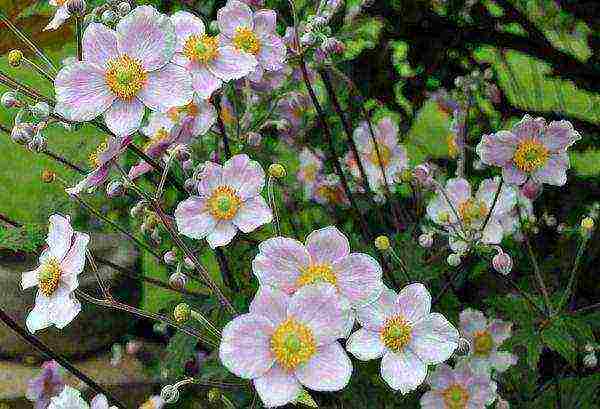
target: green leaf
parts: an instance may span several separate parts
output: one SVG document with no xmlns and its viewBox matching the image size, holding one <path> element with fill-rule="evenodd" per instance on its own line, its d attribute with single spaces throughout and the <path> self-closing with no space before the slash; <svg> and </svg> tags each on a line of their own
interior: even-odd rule
<svg viewBox="0 0 600 409">
<path fill-rule="evenodd" d="M 542 332 L 542 339 L 545 345 L 568 361 L 571 365 L 575 365 L 577 353 L 576 348 L 576 344 L 574 339 L 569 332 L 569 328 L 562 318 L 553 320 L 549 327 L 545 328 Z"/>
<path fill-rule="evenodd" d="M 596 409 L 600 408 L 597 398 L 600 388 L 600 374 L 596 374 L 586 377 L 572 377 L 561 379 L 559 383 L 560 387 L 561 405 L 562 408 L 592 409 Z M 532 409 L 545 409 L 557 407 L 556 402 L 556 390 L 554 384 L 545 389 L 541 396 L 533 402 Z"/>
<path fill-rule="evenodd" d="M 171 339 L 166 350 L 166 355 L 161 365 L 163 371 L 166 371 L 169 377 L 174 379 L 184 376 L 185 363 L 194 355 L 197 339 L 186 334 L 182 333 L 176 333 Z"/>
</svg>

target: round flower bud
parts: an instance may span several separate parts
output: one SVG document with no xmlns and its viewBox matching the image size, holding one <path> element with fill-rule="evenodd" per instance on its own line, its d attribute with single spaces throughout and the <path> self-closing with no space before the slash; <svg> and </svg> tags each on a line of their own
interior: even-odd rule
<svg viewBox="0 0 600 409">
<path fill-rule="evenodd" d="M 0 104 L 6 108 L 12 108 L 19 107 L 20 103 L 17 97 L 17 94 L 11 91 L 9 91 L 4 93 L 0 99 Z"/>
<path fill-rule="evenodd" d="M 345 50 L 345 44 L 335 38 L 329 37 L 324 40 L 321 47 L 325 53 L 332 55 L 338 55 L 342 54 Z"/>
<path fill-rule="evenodd" d="M 584 231 L 589 232 L 593 230 L 595 225 L 594 220 L 590 217 L 585 217 L 581 222 L 581 226 Z"/>
<path fill-rule="evenodd" d="M 424 233 L 419 236 L 418 241 L 420 246 L 424 248 L 430 248 L 433 244 L 434 238 L 432 234 L 430 233 Z"/>
<path fill-rule="evenodd" d="M 142 342 L 138 340 L 131 340 L 126 343 L 125 348 L 126 353 L 130 355 L 134 355 L 138 353 L 140 350 L 142 346 Z"/>
<path fill-rule="evenodd" d="M 220 401 L 221 397 L 221 391 L 217 388 L 211 388 L 208 393 L 208 398 L 209 402 L 214 403 Z"/>
<path fill-rule="evenodd" d="M 531 200 L 535 200 L 538 197 L 542 190 L 542 185 L 529 180 L 529 181 L 524 184 L 521 188 L 521 192 L 522 192 L 524 196 Z"/>
<path fill-rule="evenodd" d="M 161 389 L 160 397 L 165 403 L 172 404 L 177 402 L 179 398 L 179 392 L 177 388 L 173 385 L 167 385 Z M 154 404 L 152 407 L 156 407 Z"/>
<path fill-rule="evenodd" d="M 568 227 L 565 223 L 561 223 L 557 225 L 556 229 L 559 234 L 561 234 L 565 232 L 568 228 Z"/>
<path fill-rule="evenodd" d="M 256 132 L 248 132 L 246 135 L 246 140 L 248 145 L 254 147 L 259 147 L 262 141 L 262 137 L 260 133 Z"/>
<path fill-rule="evenodd" d="M 124 184 L 119 180 L 114 180 L 107 184 L 106 191 L 106 193 L 109 198 L 114 198 L 122 196 L 124 194 L 125 190 Z"/>
<path fill-rule="evenodd" d="M 67 9 L 70 14 L 76 16 L 83 16 L 85 13 L 87 5 L 85 0 L 68 0 L 67 3 Z"/>
<path fill-rule="evenodd" d="M 46 183 L 52 183 L 55 181 L 56 177 L 56 173 L 47 169 L 43 169 L 41 177 L 43 182 Z"/>
<path fill-rule="evenodd" d="M 508 275 L 511 271 L 513 267 L 513 263 L 512 259 L 509 254 L 502 251 L 500 251 L 492 258 L 492 265 L 495 270 L 499 273 L 504 275 Z"/>
<path fill-rule="evenodd" d="M 447 262 L 450 266 L 455 267 L 459 266 L 461 263 L 461 258 L 459 254 L 455 253 L 450 253 L 447 258 Z"/>
<path fill-rule="evenodd" d="M 427 163 L 423 163 L 416 166 L 413 172 L 413 175 L 418 182 L 425 186 L 430 185 L 432 180 L 432 169 Z"/>
<path fill-rule="evenodd" d="M 111 25 L 117 22 L 117 21 L 119 17 L 113 10 L 109 9 L 103 12 L 101 18 L 102 22 L 107 25 Z"/>
<path fill-rule="evenodd" d="M 185 257 L 184 261 L 184 265 L 186 269 L 190 270 L 194 270 L 195 269 L 195 265 L 193 261 L 188 257 Z"/>
<path fill-rule="evenodd" d="M 120 15 L 123 16 L 127 15 L 131 10 L 131 5 L 127 2 L 121 2 L 118 6 L 117 8 Z"/>
<path fill-rule="evenodd" d="M 379 235 L 374 241 L 375 246 L 378 250 L 385 251 L 389 249 L 391 245 L 388 237 L 384 235 Z"/>
<path fill-rule="evenodd" d="M 270 165 L 268 171 L 270 176 L 276 178 L 282 178 L 286 176 L 286 171 L 283 165 L 282 165 L 278 163 L 275 163 Z"/>
<path fill-rule="evenodd" d="M 11 50 L 8 54 L 8 61 L 11 66 L 16 67 L 20 66 L 21 63 L 24 56 L 23 55 L 22 51 L 21 51 L 17 49 L 13 49 L 15 50 Z"/>
<path fill-rule="evenodd" d="M 510 405 L 509 402 L 504 399 L 499 397 L 496 404 L 496 409 L 510 409 Z"/>
<path fill-rule="evenodd" d="M 189 193 L 194 193 L 196 189 L 198 183 L 196 179 L 192 178 L 189 178 L 184 181 L 184 186 L 185 190 Z"/>
<path fill-rule="evenodd" d="M 586 343 L 584 347 L 584 351 L 588 353 L 591 353 L 595 351 L 595 348 L 593 344 L 588 342 L 589 343 Z"/>
<path fill-rule="evenodd" d="M 186 322 L 190 319 L 191 315 L 191 309 L 188 304 L 183 303 L 179 303 L 175 308 L 173 314 L 175 321 L 181 324 Z"/>
<path fill-rule="evenodd" d="M 599 362 L 595 353 L 589 353 L 584 356 L 583 361 L 584 366 L 588 368 L 595 368 Z"/>
<path fill-rule="evenodd" d="M 39 102 L 29 108 L 31 113 L 38 119 L 44 121 L 49 118 L 50 112 L 50 108 L 47 102 Z"/>
<path fill-rule="evenodd" d="M 11 132 L 11 138 L 13 142 L 23 145 L 29 143 L 32 139 L 35 133 L 35 128 L 32 124 L 23 122 L 24 123 L 19 123 L 14 126 Z"/>
<path fill-rule="evenodd" d="M 188 281 L 188 279 L 186 275 L 180 272 L 173 272 L 175 273 L 171 274 L 168 281 L 170 286 L 175 289 L 181 290 L 185 288 Z"/>
<path fill-rule="evenodd" d="M 177 257 L 175 252 L 171 250 L 168 251 L 163 254 L 163 261 L 168 265 L 175 265 L 176 261 L 177 261 Z"/>
</svg>

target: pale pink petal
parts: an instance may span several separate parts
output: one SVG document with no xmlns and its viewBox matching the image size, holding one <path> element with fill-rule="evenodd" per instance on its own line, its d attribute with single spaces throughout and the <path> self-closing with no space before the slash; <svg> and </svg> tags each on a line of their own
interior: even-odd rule
<svg viewBox="0 0 600 409">
<path fill-rule="evenodd" d="M 491 364 L 494 369 L 500 372 L 504 372 L 505 371 L 512 366 L 517 364 L 518 360 L 517 356 L 509 352 L 504 352 L 498 351 L 491 354 L 489 358 Z"/>
<path fill-rule="evenodd" d="M 29 331 L 33 333 L 46 328 L 52 325 L 50 314 L 48 307 L 50 300 L 44 296 L 38 291 L 34 308 L 30 312 L 27 317 L 26 321 L 26 325 Z"/>
<path fill-rule="evenodd" d="M 438 313 L 432 313 L 415 324 L 412 329 L 411 339 L 408 347 L 416 354 L 420 357 L 423 362 L 437 364 L 445 361 L 451 356 L 458 346 L 459 334 L 456 328 L 449 323 L 444 316 Z"/>
<path fill-rule="evenodd" d="M 254 13 L 254 32 L 259 35 L 266 34 L 274 33 L 276 30 L 276 20 L 277 18 L 275 10 L 264 9 L 258 11 Z"/>
<path fill-rule="evenodd" d="M 259 396 L 266 408 L 283 406 L 295 400 L 302 390 L 301 386 L 297 379 L 291 374 L 283 369 L 278 365 L 274 365 L 271 369 L 262 376 L 253 380 L 254 386 Z"/>
<path fill-rule="evenodd" d="M 48 235 L 46 241 L 49 247 L 49 254 L 55 257 L 58 261 L 62 260 L 69 249 L 74 232 L 70 224 L 70 219 L 61 215 L 55 214 L 49 217 L 49 226 Z"/>
<path fill-rule="evenodd" d="M 24 291 L 25 290 L 38 285 L 38 276 L 40 272 L 41 268 L 39 266 L 37 269 L 30 271 L 22 273 L 21 283 L 21 287 Z"/>
<path fill-rule="evenodd" d="M 224 81 L 236 80 L 244 77 L 252 72 L 255 68 L 257 64 L 257 60 L 252 54 L 241 52 L 231 46 L 224 46 L 219 48 L 219 56 L 215 59 L 207 64 L 207 69 L 213 74 Z"/>
<path fill-rule="evenodd" d="M 307 236 L 306 241 L 306 247 L 311 256 L 312 262 L 318 264 L 332 264 L 336 261 L 342 259 L 350 254 L 350 245 L 346 236 L 342 233 L 334 226 L 330 226 L 314 231 Z"/>
<path fill-rule="evenodd" d="M 206 209 L 206 199 L 198 196 L 193 196 L 179 203 L 174 213 L 175 219 L 179 233 L 191 238 L 197 239 L 201 239 L 207 236 L 215 227 L 217 222 Z"/>
<path fill-rule="evenodd" d="M 513 323 L 497 319 L 495 319 L 490 323 L 489 327 L 490 333 L 493 339 L 495 344 L 498 346 L 511 337 Z"/>
<path fill-rule="evenodd" d="M 98 168 L 91 172 L 74 187 L 65 189 L 68 194 L 74 196 L 79 196 L 83 192 L 87 190 L 95 187 L 101 184 L 105 181 L 109 174 L 109 166 L 105 165 Z"/>
<path fill-rule="evenodd" d="M 49 307 L 49 311 L 51 314 L 50 318 L 57 329 L 62 329 L 74 320 L 81 310 L 81 303 L 70 294 L 66 296 L 54 299 Z"/>
<path fill-rule="evenodd" d="M 304 286 L 296 291 L 292 297 L 288 306 L 288 316 L 293 317 L 300 322 L 310 327 L 312 331 L 318 346 L 325 345 L 335 341 L 343 331 L 345 322 L 344 317 L 344 311 L 338 294 L 335 287 L 327 283 L 317 283 Z"/>
<path fill-rule="evenodd" d="M 260 194 L 264 186 L 265 178 L 265 174 L 263 169 L 259 163 L 250 159 L 246 154 L 238 154 L 229 159 L 223 166 L 223 183 L 236 189 L 238 194 L 242 200 L 246 200 Z"/>
<path fill-rule="evenodd" d="M 466 201 L 471 198 L 471 187 L 468 181 L 464 179 L 460 178 L 454 178 L 448 180 L 445 189 L 447 194 L 455 207 L 459 204 Z"/>
<path fill-rule="evenodd" d="M 243 203 L 232 221 L 243 233 L 250 233 L 263 225 L 271 222 L 273 216 L 270 208 L 262 196 L 256 196 L 244 202 Z"/>
<path fill-rule="evenodd" d="M 282 322 L 287 318 L 287 309 L 290 298 L 286 293 L 270 286 L 260 286 L 255 296 L 250 305 L 249 310 L 250 313 L 264 317 L 268 319 L 276 326 Z"/>
<path fill-rule="evenodd" d="M 212 231 L 207 235 L 206 239 L 210 247 L 214 249 L 214 248 L 222 246 L 228 245 L 237 233 L 237 229 L 233 223 L 229 221 L 222 220 L 217 223 Z"/>
<path fill-rule="evenodd" d="M 195 117 L 191 132 L 194 137 L 206 134 L 210 129 L 216 122 L 217 115 L 215 107 L 209 102 L 203 99 L 201 99 L 196 96 L 194 98 L 194 104 L 196 104 L 199 110 L 199 114 Z"/>
<path fill-rule="evenodd" d="M 111 131 L 116 135 L 122 137 L 130 135 L 136 132 L 140 127 L 144 114 L 144 104 L 136 98 L 134 98 L 128 101 L 117 99 L 105 113 L 104 118 L 106 124 Z"/>
<path fill-rule="evenodd" d="M 163 15 L 151 6 L 139 6 L 134 9 L 117 24 L 116 30 L 118 34 L 118 46 L 121 53 L 139 60 L 147 71 L 155 70 L 162 67 L 170 61 L 175 51 L 176 40 L 175 29 L 167 16 Z"/>
<path fill-rule="evenodd" d="M 522 185 L 527 180 L 527 175 L 514 166 L 512 163 L 511 163 L 502 168 L 502 176 L 505 182 L 505 183 L 515 185 Z"/>
<path fill-rule="evenodd" d="M 421 409 L 447 409 L 446 405 L 443 399 L 443 395 L 440 394 L 435 391 L 428 391 L 421 397 L 420 401 Z"/>
<path fill-rule="evenodd" d="M 55 30 L 59 28 L 70 16 L 66 6 L 60 6 L 56 11 L 52 19 L 49 23 L 44 29 L 44 31 L 51 30 Z"/>
<path fill-rule="evenodd" d="M 78 232 L 75 232 L 73 242 L 70 249 L 65 256 L 61 263 L 61 268 L 64 274 L 68 274 L 75 277 L 82 272 L 85 264 L 87 246 L 91 237 L 87 234 Z M 76 288 L 70 288 L 71 292 Z"/>
<path fill-rule="evenodd" d="M 382 275 L 382 270 L 378 262 L 372 257 L 366 254 L 360 253 L 354 253 L 337 261 L 333 265 L 333 270 L 337 278 L 337 286 L 341 294 L 347 298 L 354 307 L 358 307 L 366 305 L 372 302 L 379 297 L 383 288 Z"/>
<path fill-rule="evenodd" d="M 492 218 L 488 222 L 482 234 L 482 242 L 488 244 L 499 244 L 502 240 L 504 232 L 501 224 L 497 220 Z"/>
<path fill-rule="evenodd" d="M 220 32 L 231 39 L 234 36 L 236 28 L 241 27 L 245 27 L 253 30 L 253 18 L 251 9 L 245 4 L 236 0 L 229 0 L 226 5 L 226 6 L 218 10 L 217 15 L 217 21 Z"/>
<path fill-rule="evenodd" d="M 388 116 L 381 118 L 378 124 L 379 134 L 379 139 L 385 146 L 392 147 L 397 145 L 398 125 Z"/>
<path fill-rule="evenodd" d="M 515 134 L 519 141 L 525 139 L 539 139 L 542 135 L 544 129 L 546 125 L 546 123 L 544 119 L 540 117 L 535 119 L 530 116 L 526 114 L 518 123 L 513 126 L 512 132 Z"/>
<path fill-rule="evenodd" d="M 402 352 L 397 354 L 389 351 L 384 355 L 381 364 L 381 376 L 392 389 L 399 390 L 403 395 L 415 389 L 424 382 L 427 374 L 427 366 L 422 360 L 409 349 L 406 349 Z"/>
<path fill-rule="evenodd" d="M 434 389 L 444 389 L 451 385 L 455 382 L 453 369 L 449 365 L 445 364 L 441 364 L 437 366 L 435 371 L 428 376 L 427 383 Z"/>
<path fill-rule="evenodd" d="M 531 176 L 533 181 L 539 183 L 544 183 L 557 186 L 563 186 L 567 181 L 566 171 L 570 168 L 569 156 L 565 151 L 559 154 L 551 155 L 544 167 L 534 172 Z"/>
<path fill-rule="evenodd" d="M 93 65 L 83 62 L 77 62 L 72 64 L 65 66 L 59 71 L 54 82 L 57 102 L 56 112 L 66 119 L 79 122 L 90 121 L 106 111 L 111 105 L 116 97 L 111 93 L 106 84 L 105 75 L 104 71 Z"/>
<path fill-rule="evenodd" d="M 237 317 L 226 325 L 222 332 L 222 336 L 219 351 L 219 356 L 222 363 L 226 368 L 237 376 L 246 379 L 251 379 L 262 376 L 272 367 L 275 360 L 270 348 L 270 341 L 274 328 L 273 324 L 266 318 L 252 314 L 245 314 Z"/>
<path fill-rule="evenodd" d="M 396 302 L 396 312 L 402 315 L 409 323 L 415 323 L 429 314 L 431 306 L 431 295 L 424 285 L 420 283 L 413 283 L 403 288 L 398 295 Z"/>
<path fill-rule="evenodd" d="M 119 52 L 117 46 L 117 35 L 115 31 L 100 23 L 90 23 L 84 32 L 82 40 L 83 60 L 88 63 L 92 63 L 102 68 L 106 68 L 109 61 L 119 57 Z"/>
<path fill-rule="evenodd" d="M 133 166 L 132 166 L 128 173 L 129 178 L 133 180 L 153 170 L 154 169 L 151 165 L 144 161 L 143 161 Z"/>
<path fill-rule="evenodd" d="M 459 318 L 461 330 L 463 334 L 468 336 L 474 333 L 486 330 L 487 326 L 487 320 L 483 313 L 480 311 L 469 308 L 467 308 L 460 313 Z"/>
<path fill-rule="evenodd" d="M 90 409 L 109 409 L 109 404 L 107 399 L 106 396 L 105 396 L 101 394 L 97 394 L 90 403 Z"/>
<path fill-rule="evenodd" d="M 282 39 L 276 34 L 269 34 L 263 36 L 260 40 L 260 50 L 256 57 L 262 67 L 268 71 L 275 71 L 283 68 L 283 65 L 287 51 L 287 49 Z"/>
<path fill-rule="evenodd" d="M 359 125 L 353 132 L 353 138 L 357 146 L 359 152 L 368 154 L 371 150 L 373 145 L 370 130 L 366 121 L 362 121 Z"/>
<path fill-rule="evenodd" d="M 509 131 L 500 131 L 491 135 L 483 135 L 481 141 L 476 147 L 476 151 L 482 162 L 489 165 L 502 166 L 512 161 L 514 154 L 519 142 L 514 134 Z"/>
<path fill-rule="evenodd" d="M 364 361 L 366 361 L 381 358 L 385 352 L 385 347 L 381 340 L 381 337 L 379 332 L 370 331 L 364 328 L 361 328 L 350 336 L 346 345 L 346 349 L 358 359 Z"/>
<path fill-rule="evenodd" d="M 310 257 L 303 244 L 294 239 L 281 237 L 274 237 L 259 244 L 259 252 L 252 262 L 252 269 L 261 284 L 273 286 L 282 290 L 289 294 L 293 293 L 297 288 L 297 281 L 302 271 L 307 268 L 310 262 Z"/>
<path fill-rule="evenodd" d="M 364 307 L 357 309 L 357 318 L 361 325 L 374 332 L 379 332 L 384 327 L 386 320 L 394 315 L 396 311 L 396 305 L 397 295 L 395 291 L 384 286 L 380 296 L 375 302 Z"/>
<path fill-rule="evenodd" d="M 220 88 L 223 82 L 214 74 L 205 67 L 207 66 L 200 66 L 192 71 L 191 70 L 192 80 L 192 85 L 193 89 L 201 98 L 206 99 L 210 98 L 214 92 Z"/>
<path fill-rule="evenodd" d="M 151 109 L 164 112 L 173 107 L 186 105 L 190 103 L 193 96 L 192 81 L 190 75 L 186 69 L 174 64 L 170 63 L 155 71 L 148 73 L 148 82 L 144 88 L 137 94 L 142 102 Z"/>
<path fill-rule="evenodd" d="M 200 196 L 206 197 L 210 197 L 213 192 L 217 187 L 222 185 L 222 168 L 219 164 L 212 162 L 206 162 L 204 165 L 204 169 L 199 178 L 198 189 Z"/>
<path fill-rule="evenodd" d="M 305 364 L 298 367 L 295 372 L 297 379 L 305 386 L 316 391 L 337 391 L 343 389 L 348 383 L 352 374 L 353 367 L 351 361 L 342 347 L 337 341 L 330 344 L 318 348 L 316 354 Z"/>
<path fill-rule="evenodd" d="M 570 122 L 565 120 L 559 121 L 552 121 L 546 128 L 542 138 L 543 144 L 549 149 L 554 152 L 565 150 L 571 146 L 581 138 L 581 135 L 575 130 Z"/>
<path fill-rule="evenodd" d="M 177 38 L 176 49 L 177 52 L 181 52 L 188 38 L 193 35 L 200 36 L 205 34 L 205 26 L 202 20 L 189 12 L 183 11 L 176 11 L 170 18 L 171 21 L 174 27 Z"/>
</svg>

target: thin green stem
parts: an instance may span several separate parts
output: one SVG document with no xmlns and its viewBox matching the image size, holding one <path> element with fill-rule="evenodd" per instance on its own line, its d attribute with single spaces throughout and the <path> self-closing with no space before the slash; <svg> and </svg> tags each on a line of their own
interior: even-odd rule
<svg viewBox="0 0 600 409">
<path fill-rule="evenodd" d="M 567 304 L 572 291 L 574 291 L 578 269 L 582 257 L 588 240 L 589 236 L 585 235 L 582 239 L 578 247 L 578 248 L 573 266 L 568 283 L 567 287 L 561 298 L 557 307 L 557 311 L 560 312 L 565 305 Z"/>
</svg>

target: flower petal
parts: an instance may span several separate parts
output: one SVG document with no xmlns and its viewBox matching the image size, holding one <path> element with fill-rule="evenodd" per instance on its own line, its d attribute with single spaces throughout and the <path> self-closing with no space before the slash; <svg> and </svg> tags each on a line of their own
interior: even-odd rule
<svg viewBox="0 0 600 409">
<path fill-rule="evenodd" d="M 215 228 L 217 221 L 209 213 L 206 209 L 206 199 L 198 196 L 193 196 L 179 203 L 174 213 L 175 219 L 179 233 L 191 238 L 197 239 L 201 239 L 207 236 Z"/>
<path fill-rule="evenodd" d="M 155 70 L 162 67 L 170 61 L 175 51 L 176 41 L 175 29 L 167 16 L 164 16 L 151 6 L 139 6 L 134 9 L 117 24 L 116 30 L 118 34 L 118 46 L 121 53 L 139 60 L 147 71 Z"/>
<path fill-rule="evenodd" d="M 348 240 L 345 235 L 338 230 L 335 226 L 330 226 L 311 232 L 306 239 L 306 247 L 311 256 L 312 262 L 318 264 L 332 264 L 336 261 L 342 259 L 350 254 L 350 245 Z"/>
<path fill-rule="evenodd" d="M 549 149 L 554 152 L 562 151 L 567 149 L 580 139 L 581 139 L 581 135 L 575 130 L 570 122 L 565 120 L 559 121 L 552 121 L 545 130 L 542 139 L 544 145 Z"/>
<path fill-rule="evenodd" d="M 375 332 L 379 332 L 383 327 L 386 321 L 389 317 L 393 316 L 396 310 L 396 305 L 397 295 L 395 291 L 384 286 L 384 287 L 378 299 L 373 303 L 361 308 L 357 309 L 357 317 L 359 322 L 366 328 Z"/>
<path fill-rule="evenodd" d="M 204 66 L 201 66 L 191 71 L 192 77 L 192 85 L 193 89 L 201 98 L 206 99 L 210 98 L 214 92 L 220 88 L 222 84 L 221 80 Z"/>
<path fill-rule="evenodd" d="M 224 81 L 236 80 L 246 76 L 253 72 L 258 62 L 252 54 L 241 52 L 231 46 L 223 46 L 219 48 L 219 56 L 207 65 L 208 70 L 216 76 Z"/>
<path fill-rule="evenodd" d="M 74 320 L 81 310 L 81 303 L 70 294 L 63 297 L 58 297 L 51 302 L 51 306 L 49 308 L 50 318 L 57 329 L 62 329 Z"/>
<path fill-rule="evenodd" d="M 490 165 L 503 166 L 512 161 L 515 150 L 519 142 L 517 136 L 511 132 L 503 130 L 491 135 L 483 135 L 481 141 L 476 147 L 476 151 L 483 163 Z"/>
<path fill-rule="evenodd" d="M 424 285 L 420 283 L 413 283 L 403 288 L 398 295 L 396 302 L 396 311 L 402 315 L 407 320 L 411 323 L 415 323 L 429 314 L 431 306 L 431 295 Z"/>
<path fill-rule="evenodd" d="M 217 21 L 220 32 L 230 38 L 234 36 L 236 28 L 241 27 L 245 27 L 253 30 L 253 18 L 251 9 L 245 4 L 236 0 L 229 0 L 226 5 L 226 6 L 218 10 L 217 15 Z"/>
<path fill-rule="evenodd" d="M 459 204 L 466 201 L 471 198 L 471 188 L 470 183 L 466 180 L 462 178 L 454 178 L 448 180 L 445 187 L 446 193 L 455 207 Z"/>
<path fill-rule="evenodd" d="M 290 373 L 285 371 L 278 365 L 274 365 L 271 369 L 262 376 L 253 380 L 253 384 L 265 407 L 269 408 L 283 406 L 294 401 L 300 393 L 302 389 L 300 384 L 296 378 Z"/>
<path fill-rule="evenodd" d="M 497 319 L 495 319 L 490 323 L 489 327 L 490 333 L 493 339 L 495 344 L 498 346 L 511 337 L 513 323 Z"/>
<path fill-rule="evenodd" d="M 268 71 L 275 71 L 283 68 L 283 65 L 287 51 L 287 49 L 281 37 L 276 34 L 269 34 L 263 36 L 260 40 L 261 45 L 260 50 L 256 57 L 263 68 Z"/>
<path fill-rule="evenodd" d="M 345 348 L 358 359 L 364 361 L 366 361 L 381 358 L 385 351 L 385 347 L 381 340 L 380 333 L 362 328 L 352 334 L 348 340 Z"/>
<path fill-rule="evenodd" d="M 544 129 L 546 125 L 546 123 L 544 119 L 540 117 L 534 119 L 534 118 L 526 114 L 521 120 L 513 126 L 512 131 L 515 134 L 519 141 L 525 139 L 539 139 L 542 135 Z"/>
<path fill-rule="evenodd" d="M 193 96 L 192 81 L 191 77 L 186 69 L 175 64 L 170 63 L 155 71 L 148 73 L 148 83 L 137 95 L 144 104 L 154 110 L 166 112 L 169 108 L 187 105 L 191 102 Z"/>
<path fill-rule="evenodd" d="M 254 13 L 254 32 L 258 35 L 274 33 L 276 30 L 276 22 L 277 18 L 275 10 L 263 9 L 264 10 L 259 10 Z"/>
<path fill-rule="evenodd" d="M 90 238 L 88 234 L 77 232 L 75 232 L 72 245 L 70 249 L 65 256 L 61 263 L 61 268 L 64 274 L 71 275 L 74 279 L 74 284 L 78 284 L 76 278 L 83 270 L 86 258 L 86 251 Z M 74 291 L 76 287 L 70 287 L 70 291 Z"/>
<path fill-rule="evenodd" d="M 41 270 L 41 267 L 38 267 L 37 269 L 30 271 L 22 273 L 21 283 L 21 287 L 24 291 L 25 290 L 38 285 L 38 276 Z"/>
<path fill-rule="evenodd" d="M 191 132 L 193 137 L 195 137 L 206 134 L 210 129 L 216 122 L 216 117 L 217 115 L 215 107 L 209 102 L 203 99 L 201 99 L 196 96 L 195 95 L 193 103 L 198 107 L 199 113 L 194 119 L 194 121 Z"/>
<path fill-rule="evenodd" d="M 314 357 L 305 364 L 298 367 L 295 372 L 297 379 L 305 386 L 316 391 L 337 391 L 343 389 L 349 383 L 353 368 L 351 361 L 342 347 L 337 341 L 330 344 L 319 348 Z"/>
<path fill-rule="evenodd" d="M 502 176 L 505 182 L 505 183 L 513 185 L 521 185 L 526 182 L 527 176 L 525 173 L 520 170 L 511 162 L 505 166 L 502 170 Z"/>
<path fill-rule="evenodd" d="M 182 52 L 184 46 L 189 37 L 193 35 L 200 36 L 205 34 L 205 25 L 201 19 L 191 13 L 184 11 L 176 11 L 170 18 L 171 21 L 174 27 L 175 33 L 177 37 L 176 50 L 178 52 Z"/>
<path fill-rule="evenodd" d="M 260 286 L 255 296 L 250 305 L 249 309 L 250 313 L 264 317 L 270 320 L 275 326 L 285 320 L 287 316 L 287 309 L 290 299 L 290 297 L 284 292 L 269 286 Z"/>
<path fill-rule="evenodd" d="M 331 343 L 337 339 L 344 330 L 345 319 L 343 309 L 340 298 L 336 290 L 332 285 L 325 283 L 317 283 L 304 286 L 296 291 L 292 297 L 288 306 L 288 316 L 293 317 L 300 322 L 310 327 L 312 331 L 318 346 Z"/>
<path fill-rule="evenodd" d="M 59 28 L 70 16 L 66 6 L 60 6 L 56 11 L 54 17 L 44 29 L 44 31 L 51 30 L 55 30 Z"/>
<path fill-rule="evenodd" d="M 213 230 L 207 235 L 206 239 L 209 245 L 213 249 L 217 247 L 225 246 L 230 243 L 236 234 L 237 233 L 237 229 L 234 224 L 229 221 L 223 221 L 218 221 Z"/>
<path fill-rule="evenodd" d="M 341 294 L 347 298 L 354 307 L 358 307 L 366 305 L 378 298 L 383 288 L 382 274 L 382 270 L 378 262 L 372 257 L 366 254 L 360 253 L 354 253 L 337 261 L 333 265 L 333 270 L 337 278 L 337 286 Z"/>
<path fill-rule="evenodd" d="M 534 182 L 541 183 L 545 183 L 557 186 L 563 186 L 567 181 L 566 171 L 570 168 L 569 156 L 565 151 L 559 154 L 551 155 L 544 167 L 536 171 L 531 175 Z"/>
<path fill-rule="evenodd" d="M 134 98 L 129 101 L 124 101 L 119 99 L 115 100 L 109 109 L 105 112 L 104 117 L 105 122 L 109 129 L 116 135 L 120 137 L 128 136 L 136 132 L 140 127 L 144 114 L 144 104 L 136 98 Z"/>
<path fill-rule="evenodd" d="M 205 162 L 203 171 L 199 177 L 198 188 L 199 195 L 205 197 L 210 197 L 214 190 L 222 184 L 222 168 L 219 164 L 212 162 Z"/>
<path fill-rule="evenodd" d="M 223 330 L 219 353 L 220 360 L 226 368 L 237 376 L 246 379 L 251 379 L 259 377 L 263 375 L 272 367 L 275 360 L 270 348 L 270 342 L 271 336 L 274 330 L 274 326 L 267 318 L 252 314 L 245 314 L 237 317 L 232 321 L 227 324 Z"/>
<path fill-rule="evenodd" d="M 57 102 L 57 106 L 55 111 L 66 119 L 79 122 L 90 121 L 106 111 L 112 104 L 115 98 L 106 85 L 105 74 L 101 69 L 93 65 L 82 62 L 78 62 L 64 66 L 58 73 L 54 82 Z"/>
<path fill-rule="evenodd" d="M 438 313 L 432 313 L 415 324 L 412 329 L 411 340 L 408 346 L 416 354 L 426 363 L 437 364 L 445 361 L 451 356 L 458 346 L 459 334 L 456 328 L 442 315 Z"/>
<path fill-rule="evenodd" d="M 263 225 L 271 222 L 273 216 L 270 208 L 262 196 L 256 196 L 246 201 L 245 200 L 232 221 L 242 232 L 247 233 L 251 232 Z"/>
<path fill-rule="evenodd" d="M 290 238 L 280 237 L 275 237 L 262 242 L 259 246 L 259 252 L 252 262 L 252 268 L 260 283 L 264 285 L 270 285 L 280 289 L 289 294 L 293 293 L 297 288 L 296 282 L 301 273 L 310 263 L 310 257 L 303 244 L 296 240 Z"/>
<path fill-rule="evenodd" d="M 72 238 L 74 233 L 70 223 L 70 218 L 61 215 L 55 214 L 49 217 L 49 226 L 48 235 L 46 241 L 49 247 L 50 255 L 54 256 L 59 262 L 63 259 L 70 247 Z"/>
<path fill-rule="evenodd" d="M 238 154 L 229 159 L 223 166 L 223 184 L 230 186 L 236 189 L 238 194 L 242 200 L 246 200 L 260 194 L 264 186 L 265 178 L 265 174 L 263 169 L 259 163 L 250 159 L 246 154 Z"/>
<path fill-rule="evenodd" d="M 52 325 L 50 314 L 48 307 L 50 300 L 44 296 L 38 291 L 36 298 L 35 305 L 28 315 L 26 321 L 26 325 L 29 331 L 33 333 L 46 328 Z"/>
<path fill-rule="evenodd" d="M 427 366 L 420 358 L 409 349 L 405 349 L 402 353 L 395 353 L 388 351 L 383 357 L 381 364 L 381 375 L 387 384 L 394 390 L 399 390 L 403 395 L 415 389 L 424 382 L 427 374 Z"/>
<path fill-rule="evenodd" d="M 91 63 L 105 69 L 109 61 L 119 57 L 119 53 L 117 43 L 117 33 L 103 24 L 97 23 L 90 23 L 84 32 L 82 40 L 83 60 L 87 63 Z"/>
</svg>

